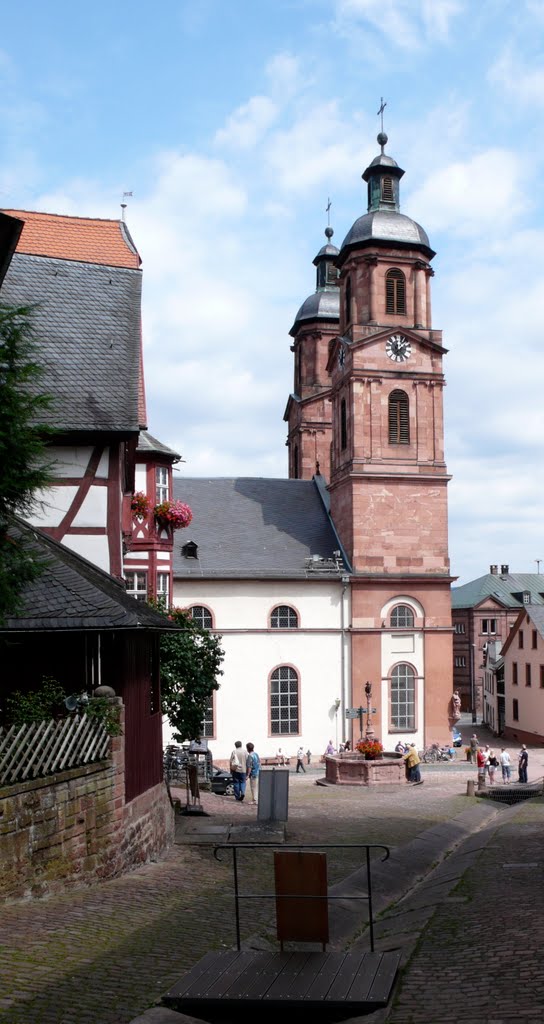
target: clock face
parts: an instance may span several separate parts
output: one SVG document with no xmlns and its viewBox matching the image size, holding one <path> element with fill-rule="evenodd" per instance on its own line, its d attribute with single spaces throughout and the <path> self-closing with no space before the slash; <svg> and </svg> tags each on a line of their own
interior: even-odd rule
<svg viewBox="0 0 544 1024">
<path fill-rule="evenodd" d="M 401 334 L 398 333 L 391 336 L 386 343 L 386 354 L 392 361 L 399 362 L 404 362 L 411 356 L 411 344 L 407 338 Z"/>
</svg>

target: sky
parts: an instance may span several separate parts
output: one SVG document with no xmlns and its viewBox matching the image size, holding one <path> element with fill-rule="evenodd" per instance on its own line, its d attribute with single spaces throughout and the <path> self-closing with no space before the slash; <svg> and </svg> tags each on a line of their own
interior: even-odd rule
<svg viewBox="0 0 544 1024">
<path fill-rule="evenodd" d="M 376 154 L 380 99 L 385 98 L 386 151 L 406 170 L 401 183 L 401 210 L 424 226 L 434 250 L 433 326 L 444 331 L 446 387 L 445 402 L 452 573 L 463 583 L 488 571 L 490 563 L 509 564 L 512 572 L 544 571 L 543 389 L 544 370 L 544 190 L 542 186 L 544 155 L 544 1 L 536 0 L 190 0 L 92 2 L 20 0 L 3 8 L 0 41 L 0 206 L 97 217 L 117 217 L 126 191 L 126 221 L 143 260 L 143 328 L 149 431 L 183 455 L 180 476 L 287 476 L 285 407 L 293 382 L 290 329 L 302 301 L 315 290 L 314 257 L 323 243 L 328 197 L 337 246 L 367 206 L 362 171 Z"/>
</svg>

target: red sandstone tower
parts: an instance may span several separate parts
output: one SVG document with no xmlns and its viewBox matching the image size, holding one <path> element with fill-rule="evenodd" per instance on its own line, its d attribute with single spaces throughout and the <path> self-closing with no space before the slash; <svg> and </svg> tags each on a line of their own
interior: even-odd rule
<svg viewBox="0 0 544 1024">
<path fill-rule="evenodd" d="M 319 251 L 313 262 L 316 267 L 316 291 L 305 300 L 298 312 L 290 332 L 294 341 L 291 349 L 294 353 L 294 392 L 290 395 L 284 416 L 288 424 L 289 476 L 293 478 L 311 479 L 315 472 L 320 472 L 330 479 L 331 457 L 331 433 L 332 429 L 330 397 L 331 380 L 327 366 L 331 341 L 338 335 L 339 321 L 339 298 L 338 271 L 334 263 L 340 252 L 330 241 L 334 231 L 329 227 L 324 231 L 328 241 Z"/>
<path fill-rule="evenodd" d="M 351 570 L 351 693 L 344 696 L 351 707 L 365 706 L 364 682 L 372 682 L 372 703 L 376 708 L 375 731 L 389 750 L 399 737 L 421 745 L 434 741 L 449 741 L 448 710 L 452 692 L 452 636 L 447 524 L 447 474 L 444 453 L 442 334 L 432 326 L 431 307 L 432 250 L 423 227 L 399 211 L 399 184 L 404 172 L 384 150 L 388 137 L 382 132 L 377 136 L 381 151 L 362 175 L 368 187 L 368 211 L 352 225 L 334 262 L 339 272 L 339 336 L 331 340 L 327 365 L 330 390 L 320 392 L 331 401 L 330 511 Z M 306 341 L 309 331 L 299 313 L 292 332 L 301 367 L 307 359 Z M 290 436 L 296 444 L 298 423 L 290 414 Z M 304 463 L 304 473 L 309 472 L 309 456 Z"/>
</svg>

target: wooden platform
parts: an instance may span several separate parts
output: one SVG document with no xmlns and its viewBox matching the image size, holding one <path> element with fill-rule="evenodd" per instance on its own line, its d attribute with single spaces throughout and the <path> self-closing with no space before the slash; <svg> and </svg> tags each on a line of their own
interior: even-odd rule
<svg viewBox="0 0 544 1024">
<path fill-rule="evenodd" d="M 312 952 L 276 953 L 230 951 L 221 953 L 209 952 L 162 998 L 163 1004 L 174 1010 L 203 1017 L 206 1021 L 216 1018 L 227 1019 L 242 1006 L 246 1010 L 258 1010 L 261 1019 L 264 1011 L 292 1011 L 310 1010 L 322 1019 L 337 1020 L 363 1014 L 369 1014 L 388 1003 L 398 970 L 400 955 L 396 953 L 322 953 Z"/>
</svg>

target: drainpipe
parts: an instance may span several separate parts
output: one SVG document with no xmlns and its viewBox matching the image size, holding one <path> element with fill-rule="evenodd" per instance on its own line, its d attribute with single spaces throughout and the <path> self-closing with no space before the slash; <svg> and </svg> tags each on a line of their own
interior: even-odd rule
<svg viewBox="0 0 544 1024">
<path fill-rule="evenodd" d="M 345 595 L 350 582 L 350 577 L 345 574 L 342 578 L 341 611 L 341 704 L 342 726 L 341 730 L 343 743 L 346 739 L 346 709 L 347 705 L 346 696 L 346 658 L 345 643 L 346 639 L 345 618 Z"/>
</svg>

